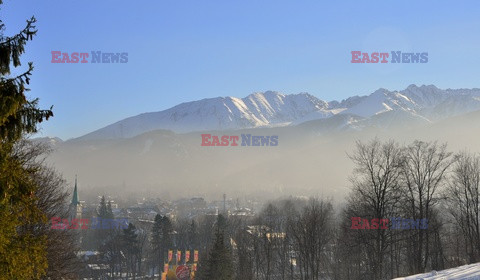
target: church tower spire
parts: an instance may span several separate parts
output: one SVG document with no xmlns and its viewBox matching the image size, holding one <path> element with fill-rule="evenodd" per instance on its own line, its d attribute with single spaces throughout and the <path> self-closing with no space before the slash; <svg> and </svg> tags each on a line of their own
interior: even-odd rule
<svg viewBox="0 0 480 280">
<path fill-rule="evenodd" d="M 82 214 L 82 206 L 78 196 L 77 177 L 76 175 L 75 177 L 75 184 L 72 199 L 71 203 L 69 207 L 69 214 L 71 219 L 80 218 L 81 218 Z"/>
<path fill-rule="evenodd" d="M 75 177 L 75 183 L 73 195 L 71 204 L 76 207 L 77 206 L 79 205 L 78 193 L 77 186 L 77 174 Z"/>
</svg>

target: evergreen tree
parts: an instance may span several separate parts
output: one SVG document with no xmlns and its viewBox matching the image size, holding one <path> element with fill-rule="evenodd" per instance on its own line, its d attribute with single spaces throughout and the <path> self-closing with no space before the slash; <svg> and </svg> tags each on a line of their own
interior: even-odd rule
<svg viewBox="0 0 480 280">
<path fill-rule="evenodd" d="M 189 250 L 193 250 L 198 249 L 198 235 L 197 226 L 194 220 L 192 220 L 188 232 L 188 248 Z"/>
<path fill-rule="evenodd" d="M 163 216 L 161 222 L 161 229 L 162 233 L 161 238 L 162 242 L 161 243 L 161 252 L 163 257 L 164 255 L 164 260 L 168 259 L 166 257 L 168 253 L 168 250 L 173 248 L 174 245 L 172 237 L 173 231 L 173 226 L 170 220 L 167 216 Z"/>
<path fill-rule="evenodd" d="M 126 258 L 127 266 L 127 275 L 130 273 L 132 274 L 135 280 L 137 264 L 139 256 L 140 249 L 139 247 L 139 243 L 137 238 L 138 236 L 136 232 L 136 227 L 130 222 L 127 229 L 123 229 L 122 241 L 123 239 L 123 250 Z"/>
<path fill-rule="evenodd" d="M 108 239 L 111 232 L 112 231 L 107 228 L 110 228 L 111 224 L 108 224 L 106 220 L 104 220 L 109 218 L 109 213 L 105 198 L 105 196 L 102 196 L 97 212 L 97 221 L 95 225 L 95 230 L 94 234 L 95 238 L 95 247 L 100 250 L 105 244 Z"/>
<path fill-rule="evenodd" d="M 156 271 L 161 272 L 163 269 L 163 264 L 167 262 L 168 258 L 168 250 L 173 249 L 173 242 L 172 238 L 173 228 L 172 224 L 169 218 L 165 216 L 162 217 L 159 213 L 155 217 L 154 224 L 152 229 L 151 238 L 151 251 L 152 257 L 153 267 L 159 269 Z"/>
<path fill-rule="evenodd" d="M 53 116 L 52 110 L 41 110 L 37 107 L 38 99 L 29 100 L 25 95 L 33 69 L 33 64 L 29 62 L 27 71 L 17 76 L 10 77 L 10 66 L 16 67 L 21 66 L 20 56 L 24 53 L 24 47 L 27 41 L 32 39 L 37 31 L 35 25 L 36 19 L 32 17 L 21 32 L 11 37 L 4 36 L 5 25 L 0 19 L 0 279 L 37 279 L 44 275 L 47 267 L 46 254 L 46 236 L 33 234 L 33 230 L 38 223 L 46 222 L 45 215 L 37 208 L 35 192 L 37 187 L 32 175 L 36 172 L 36 168 L 27 166 L 22 158 L 17 157 L 14 152 L 15 145 L 28 133 L 33 133 L 37 131 L 37 124 Z"/>
<path fill-rule="evenodd" d="M 220 214 L 217 219 L 217 223 L 215 235 L 215 241 L 212 249 L 211 250 L 206 263 L 206 267 L 202 268 L 204 271 L 200 275 L 199 279 L 218 280 L 227 280 L 234 279 L 234 267 L 231 252 L 225 241 L 225 231 L 226 219 Z"/>
<path fill-rule="evenodd" d="M 221 214 L 217 216 L 216 226 L 216 230 L 219 231 L 220 231 L 225 234 L 225 233 L 227 229 L 227 219 Z"/>
<path fill-rule="evenodd" d="M 107 218 L 108 216 L 108 211 L 106 202 L 105 197 L 106 196 L 102 196 L 100 203 L 99 208 L 97 211 L 97 216 L 100 218 Z"/>
<path fill-rule="evenodd" d="M 156 214 L 154 221 L 154 224 L 152 230 L 151 240 L 152 248 L 152 255 L 153 267 L 158 269 L 159 277 L 161 277 L 161 273 L 163 265 L 164 258 L 162 250 L 162 218 L 160 214 Z"/>
<path fill-rule="evenodd" d="M 114 271 L 119 272 L 114 269 L 120 265 L 121 257 L 120 247 L 121 247 L 118 243 L 120 236 L 121 231 L 117 228 L 117 224 L 112 224 L 114 216 L 112 208 L 111 201 L 106 202 L 105 196 L 102 196 L 99 207 L 97 211 L 97 216 L 99 219 L 95 233 L 96 248 L 99 250 L 102 256 L 110 265 L 110 271 L 113 276 Z"/>
</svg>

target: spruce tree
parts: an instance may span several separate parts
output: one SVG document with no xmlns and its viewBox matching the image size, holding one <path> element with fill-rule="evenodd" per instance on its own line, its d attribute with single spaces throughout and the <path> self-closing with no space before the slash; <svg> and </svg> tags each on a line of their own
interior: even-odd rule
<svg viewBox="0 0 480 280">
<path fill-rule="evenodd" d="M 162 237 L 162 255 L 165 256 L 167 255 L 169 249 L 172 249 L 173 245 L 172 232 L 173 234 L 173 226 L 170 220 L 167 216 L 163 216 L 162 219 L 161 224 L 162 234 L 161 239 Z"/>
<path fill-rule="evenodd" d="M 36 173 L 36 168 L 27 166 L 22 158 L 17 157 L 14 152 L 15 146 L 26 134 L 37 132 L 37 124 L 53 116 L 52 110 L 39 110 L 38 105 L 38 99 L 28 99 L 25 94 L 29 90 L 26 87 L 29 83 L 33 68 L 33 63 L 29 62 L 27 70 L 18 76 L 10 76 L 10 66 L 17 67 L 21 66 L 20 56 L 25 52 L 24 48 L 27 41 L 32 40 L 37 31 L 35 25 L 36 19 L 33 17 L 28 20 L 24 29 L 14 36 L 4 36 L 5 24 L 0 19 L 0 279 L 37 279 L 45 274 L 47 265 L 46 256 L 46 235 L 35 235 L 32 231 L 37 224 L 46 222 L 45 216 L 36 205 L 36 198 L 35 193 L 37 186 L 32 175 Z"/>
<path fill-rule="evenodd" d="M 105 196 L 102 196 L 97 214 L 98 217 L 103 219 L 108 217 L 108 211 Z"/>
<path fill-rule="evenodd" d="M 226 219 L 220 214 L 217 219 L 217 223 L 215 235 L 215 241 L 213 247 L 210 252 L 206 265 L 203 272 L 201 279 L 216 280 L 229 280 L 234 279 L 234 267 L 232 258 L 232 254 L 229 248 L 226 244 L 225 237 L 225 231 Z"/>
<path fill-rule="evenodd" d="M 167 258 L 168 250 L 173 248 L 173 243 L 172 236 L 173 228 L 172 223 L 168 217 L 157 214 L 154 220 L 154 224 L 152 228 L 151 239 L 153 261 L 154 267 L 158 269 L 159 274 L 159 278 L 161 278 L 161 272 L 163 269 L 163 263 L 167 262 Z"/>
<path fill-rule="evenodd" d="M 137 238 L 138 236 L 136 232 L 136 227 L 131 223 L 129 223 L 128 228 L 124 229 L 123 230 L 122 238 L 123 242 L 123 250 L 126 258 L 127 266 L 127 276 L 130 271 L 132 276 L 136 277 L 137 260 L 138 262 L 139 252 L 140 252 L 139 243 Z"/>
<path fill-rule="evenodd" d="M 110 232 L 106 229 L 110 228 L 111 224 L 108 224 L 107 220 L 104 220 L 109 218 L 108 208 L 106 203 L 105 196 L 102 196 L 97 212 L 97 222 L 95 225 L 95 230 L 94 234 L 95 238 L 95 247 L 100 250 L 104 245 L 108 238 Z"/>
<path fill-rule="evenodd" d="M 197 226 L 194 220 L 192 220 L 188 232 L 188 246 L 189 250 L 193 250 L 198 249 L 198 233 Z"/>
<path fill-rule="evenodd" d="M 159 277 L 160 279 L 161 271 L 162 271 L 164 258 L 162 250 L 162 218 L 160 214 L 156 214 L 154 221 L 154 224 L 152 230 L 151 240 L 152 250 L 154 268 L 158 268 Z"/>
</svg>

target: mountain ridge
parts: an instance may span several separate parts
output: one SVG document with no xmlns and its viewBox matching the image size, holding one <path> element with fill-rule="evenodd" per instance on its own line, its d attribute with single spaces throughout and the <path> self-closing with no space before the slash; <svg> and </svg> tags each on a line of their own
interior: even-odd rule
<svg viewBox="0 0 480 280">
<path fill-rule="evenodd" d="M 326 102 L 308 93 L 286 94 L 275 91 L 255 92 L 243 98 L 229 96 L 225 97 L 205 98 L 200 100 L 185 102 L 162 111 L 144 113 L 121 120 L 80 137 L 74 140 L 91 140 L 131 138 L 149 131 L 161 129 L 170 130 L 176 133 L 183 133 L 212 130 L 231 130 L 264 127 L 287 126 L 298 125 L 308 121 L 323 119 L 328 119 L 335 115 L 342 114 L 354 115 L 363 118 L 364 125 L 377 124 L 381 126 L 388 126 L 389 121 L 385 120 L 386 124 L 382 124 L 382 116 L 400 118 L 404 115 L 407 119 L 414 119 L 421 122 L 433 122 L 449 117 L 466 113 L 480 109 L 480 89 L 450 89 L 442 90 L 433 85 L 427 85 L 417 86 L 413 84 L 404 89 L 391 91 L 381 88 L 368 95 L 360 96 L 356 95 L 342 100 Z M 391 111 L 399 112 L 395 114 L 384 114 Z M 362 125 L 355 128 L 361 129 Z"/>
</svg>

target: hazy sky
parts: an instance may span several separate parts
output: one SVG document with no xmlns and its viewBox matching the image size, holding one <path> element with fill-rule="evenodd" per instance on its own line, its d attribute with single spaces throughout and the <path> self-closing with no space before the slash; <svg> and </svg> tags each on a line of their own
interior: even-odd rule
<svg viewBox="0 0 480 280">
<path fill-rule="evenodd" d="M 355 94 L 368 94 L 381 87 L 400 90 L 411 84 L 434 84 L 441 88 L 466 88 L 479 87 L 480 39 L 480 4 L 476 1 L 350 1 L 339 4 L 335 1 L 257 1 L 145 1 L 95 1 L 5 0 L 0 15 L 6 25 L 5 35 L 11 35 L 23 28 L 26 19 L 33 15 L 37 18 L 38 35 L 28 45 L 22 61 L 34 61 L 35 69 L 31 84 L 31 95 L 40 98 L 43 107 L 54 105 L 55 118 L 43 125 L 41 136 L 58 136 L 64 139 L 80 136 L 126 117 L 145 112 L 164 110 L 182 102 L 217 96 L 232 96 L 243 97 L 255 91 L 275 90 L 285 93 L 308 92 L 326 101 L 339 100 Z M 367 52 L 380 51 L 428 52 L 429 63 L 424 64 L 352 64 L 350 52 L 355 50 Z M 51 64 L 51 51 L 74 52 L 128 52 L 128 64 Z"/>
</svg>

